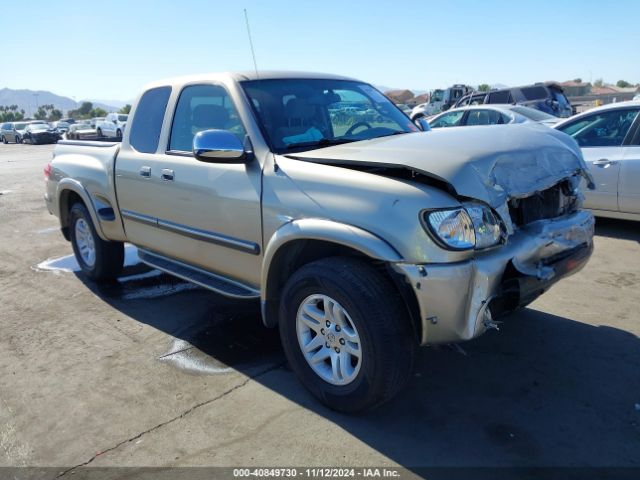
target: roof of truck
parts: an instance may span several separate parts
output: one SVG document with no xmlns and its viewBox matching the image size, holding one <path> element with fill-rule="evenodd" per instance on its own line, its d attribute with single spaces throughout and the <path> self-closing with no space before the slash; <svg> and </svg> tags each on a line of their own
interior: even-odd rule
<svg viewBox="0 0 640 480">
<path fill-rule="evenodd" d="M 252 71 L 246 71 L 242 72 L 224 72 L 197 74 L 175 77 L 155 81 L 145 86 L 145 90 L 154 87 L 172 85 L 174 86 L 201 81 L 209 81 L 216 80 L 220 81 L 227 80 L 237 81 L 283 79 L 291 78 L 300 79 L 314 79 L 357 80 L 353 78 L 330 74 L 309 72 L 289 71 Z"/>
</svg>

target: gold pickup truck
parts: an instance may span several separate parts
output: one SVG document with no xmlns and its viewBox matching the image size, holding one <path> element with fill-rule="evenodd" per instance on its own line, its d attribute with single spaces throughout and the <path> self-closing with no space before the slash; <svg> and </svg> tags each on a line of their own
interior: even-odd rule
<svg viewBox="0 0 640 480">
<path fill-rule="evenodd" d="M 124 241 L 136 245 L 142 262 L 224 295 L 261 301 L 264 325 L 279 328 L 286 357 L 302 383 L 328 407 L 348 412 L 371 408 L 393 397 L 410 376 L 416 346 L 469 340 L 496 326 L 495 316 L 526 306 L 558 280 L 581 269 L 591 255 L 594 219 L 582 206 L 581 182 L 592 184 L 578 145 L 568 136 L 543 126 L 519 124 L 424 131 L 370 84 L 340 76 L 285 72 L 196 75 L 149 84 L 134 104 L 122 142 L 60 141 L 46 170 L 46 207 L 57 217 L 84 273 L 96 282 L 114 278 L 122 269 Z"/>
</svg>

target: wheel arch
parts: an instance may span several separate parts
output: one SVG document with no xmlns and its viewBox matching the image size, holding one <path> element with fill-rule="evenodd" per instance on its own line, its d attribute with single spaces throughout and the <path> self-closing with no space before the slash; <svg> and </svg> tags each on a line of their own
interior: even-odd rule
<svg viewBox="0 0 640 480">
<path fill-rule="evenodd" d="M 286 223 L 272 236 L 265 249 L 261 279 L 261 306 L 263 323 L 268 327 L 275 327 L 278 323 L 280 300 L 280 294 L 288 278 L 298 269 L 308 263 L 324 258 L 336 256 L 353 256 L 371 264 L 382 274 L 389 278 L 402 298 L 407 309 L 418 340 L 421 333 L 421 327 L 419 307 L 413 291 L 404 278 L 389 266 L 402 260 L 401 255 L 385 240 L 359 227 L 323 219 L 302 219 Z"/>
<path fill-rule="evenodd" d="M 77 181 L 69 178 L 65 178 L 58 183 L 57 193 L 59 214 L 61 229 L 65 239 L 70 240 L 69 231 L 69 213 L 73 204 L 80 202 L 87 208 L 98 235 L 103 240 L 108 240 L 102 230 L 101 224 L 96 213 L 95 208 L 86 189 Z"/>
</svg>

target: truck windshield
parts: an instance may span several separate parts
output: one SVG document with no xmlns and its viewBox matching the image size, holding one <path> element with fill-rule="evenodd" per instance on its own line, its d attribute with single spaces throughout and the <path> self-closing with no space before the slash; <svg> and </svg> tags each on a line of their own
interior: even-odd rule
<svg viewBox="0 0 640 480">
<path fill-rule="evenodd" d="M 444 91 L 442 90 L 434 90 L 431 95 L 430 99 L 430 103 L 439 102 L 439 101 L 443 101 L 444 95 Z"/>
<path fill-rule="evenodd" d="M 396 106 L 377 90 L 370 85 L 354 81 L 327 79 L 276 79 L 244 81 L 240 83 L 251 102 L 261 124 L 262 130 L 274 153 L 309 150 L 339 144 L 371 139 L 386 136 L 420 131 Z"/>
</svg>

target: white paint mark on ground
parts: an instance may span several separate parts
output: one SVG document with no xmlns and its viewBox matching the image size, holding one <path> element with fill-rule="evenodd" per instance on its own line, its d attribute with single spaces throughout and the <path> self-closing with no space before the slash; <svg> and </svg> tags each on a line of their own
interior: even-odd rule
<svg viewBox="0 0 640 480">
<path fill-rule="evenodd" d="M 125 253 L 124 266 L 131 266 L 136 265 L 140 263 L 138 256 L 138 251 L 136 247 L 130 244 L 125 244 Z"/>
<path fill-rule="evenodd" d="M 70 273 L 80 271 L 80 268 L 73 254 L 67 256 L 48 259 L 31 268 L 37 271 L 49 271 L 59 275 L 63 272 Z"/>
<path fill-rule="evenodd" d="M 49 271 L 59 274 L 62 272 L 70 273 L 80 271 L 81 269 L 76 260 L 74 255 L 68 255 L 63 257 L 51 258 L 44 261 L 32 268 L 37 271 Z M 124 266 L 133 266 L 140 263 L 137 253 L 137 249 L 135 246 L 127 244 L 125 247 L 125 255 Z"/>
<path fill-rule="evenodd" d="M 188 342 L 179 338 L 175 338 L 172 343 L 169 352 L 158 358 L 161 362 L 169 364 L 182 370 L 188 373 L 197 374 L 224 374 L 232 372 L 233 368 L 227 366 L 208 355 L 202 352 Z"/>
<path fill-rule="evenodd" d="M 60 228 L 58 227 L 50 227 L 48 228 L 42 229 L 37 231 L 36 233 L 39 234 L 47 234 L 60 231 Z"/>
<path fill-rule="evenodd" d="M 201 288 L 198 286 L 187 282 L 161 281 L 153 285 L 135 285 L 135 281 L 143 281 L 148 279 L 162 276 L 163 272 L 156 270 L 152 270 L 148 272 L 121 277 L 116 280 L 123 286 L 124 290 L 120 297 L 122 300 L 128 300 L 151 299 L 171 295 L 185 291 Z M 52 258 L 40 263 L 31 269 L 41 272 L 51 272 L 58 275 L 65 273 L 70 273 L 82 271 L 76 260 L 74 255 L 69 255 L 62 257 Z M 140 263 L 137 253 L 137 248 L 132 245 L 126 245 L 124 266 L 134 266 Z"/>
</svg>

